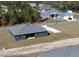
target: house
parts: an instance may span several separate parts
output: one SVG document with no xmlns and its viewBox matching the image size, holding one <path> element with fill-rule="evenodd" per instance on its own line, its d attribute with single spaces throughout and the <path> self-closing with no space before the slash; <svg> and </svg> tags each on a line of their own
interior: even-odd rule
<svg viewBox="0 0 79 59">
<path fill-rule="evenodd" d="M 40 12 L 42 19 L 52 18 L 55 19 L 59 17 L 61 16 L 59 15 L 63 13 L 59 11 L 54 8 L 52 8 L 49 10 L 44 12 Z"/>
<path fill-rule="evenodd" d="M 29 38 L 34 37 L 40 37 L 47 36 L 48 35 L 48 31 L 45 29 L 40 25 L 36 24 L 31 24 L 33 25 L 29 24 L 30 25 L 25 24 L 23 25 L 21 25 L 17 27 L 14 27 L 10 28 L 10 33 L 14 36 L 16 40 L 20 40 Z"/>
<path fill-rule="evenodd" d="M 39 9 L 40 15 L 43 21 L 44 20 L 52 18 L 55 19 L 59 19 L 69 21 L 76 21 L 76 18 L 75 20 L 74 15 L 72 11 L 70 10 L 69 10 L 66 12 L 62 12 L 58 10 L 57 10 L 54 8 L 53 8 L 49 5 L 44 4 L 40 4 L 38 5 Z"/>
<path fill-rule="evenodd" d="M 41 4 L 37 7 L 39 7 L 39 11 L 42 19 L 46 19 L 51 18 L 55 19 L 61 16 L 60 15 L 60 14 L 64 13 L 57 10 L 54 8 L 53 9 L 50 5 L 42 4 Z"/>
</svg>

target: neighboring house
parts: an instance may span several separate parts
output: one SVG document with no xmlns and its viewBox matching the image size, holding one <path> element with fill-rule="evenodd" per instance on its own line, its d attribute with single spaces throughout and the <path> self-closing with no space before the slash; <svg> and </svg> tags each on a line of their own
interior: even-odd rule
<svg viewBox="0 0 79 59">
<path fill-rule="evenodd" d="M 58 10 L 57 10 L 54 8 L 52 8 L 48 5 L 43 4 L 39 6 L 41 7 L 39 9 L 41 17 L 43 19 L 53 18 L 54 19 L 61 19 L 69 21 L 75 21 L 74 15 L 71 10 L 69 10 L 66 12 L 62 12 Z"/>
<path fill-rule="evenodd" d="M 10 30 L 11 34 L 15 37 L 16 40 L 26 39 L 32 37 L 40 37 L 47 36 L 48 35 L 48 31 L 41 26 L 37 24 L 31 24 L 33 25 L 29 24 L 30 25 L 25 24 L 23 25 L 21 25 L 17 27 L 12 27 Z"/>
<path fill-rule="evenodd" d="M 52 9 L 44 12 L 40 12 L 42 19 L 53 18 L 54 19 L 58 18 L 62 18 L 62 15 L 60 14 L 64 14 L 63 13 L 53 8 L 50 8 Z M 61 15 L 61 16 L 60 17 L 60 15 Z"/>
</svg>

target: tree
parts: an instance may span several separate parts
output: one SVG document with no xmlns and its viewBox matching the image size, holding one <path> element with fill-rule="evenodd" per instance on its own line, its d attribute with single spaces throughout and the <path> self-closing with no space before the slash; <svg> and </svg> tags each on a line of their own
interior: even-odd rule
<svg viewBox="0 0 79 59">
<path fill-rule="evenodd" d="M 40 13 L 37 11 L 31 8 L 29 4 L 27 3 L 29 2 L 20 1 L 14 2 L 16 1 L 11 1 L 7 2 L 1 2 L 0 4 L 2 5 L 6 5 L 8 10 L 9 11 L 5 13 L 1 13 L 4 12 L 1 7 L 0 5 L 0 24 L 5 25 L 12 25 L 20 23 L 25 23 L 30 22 L 28 23 L 38 22 L 36 21 L 40 20 Z"/>
</svg>

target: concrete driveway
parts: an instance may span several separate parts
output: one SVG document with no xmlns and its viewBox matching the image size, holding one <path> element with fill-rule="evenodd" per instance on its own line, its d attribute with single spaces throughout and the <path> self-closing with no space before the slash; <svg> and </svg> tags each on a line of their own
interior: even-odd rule
<svg viewBox="0 0 79 59">
<path fill-rule="evenodd" d="M 47 31 L 55 33 L 60 33 L 62 32 L 54 28 L 50 27 L 46 25 L 42 25 L 42 27 L 46 29 Z"/>
</svg>

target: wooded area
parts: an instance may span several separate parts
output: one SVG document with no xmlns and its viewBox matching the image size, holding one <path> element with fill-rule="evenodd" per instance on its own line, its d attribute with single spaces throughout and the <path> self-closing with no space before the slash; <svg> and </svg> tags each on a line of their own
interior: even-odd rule
<svg viewBox="0 0 79 59">
<path fill-rule="evenodd" d="M 65 11 L 70 9 L 71 10 L 75 12 L 79 12 L 79 2 L 77 1 L 26 1 L 28 2 L 24 1 L 15 1 L 17 2 L 13 1 L 0 1 L 0 26 L 8 25 L 6 26 L 11 25 L 22 23 L 33 23 L 41 20 L 40 13 L 32 8 L 28 3 L 30 2 L 35 3 L 36 3 L 36 7 L 37 5 L 36 9 L 38 10 L 38 5 L 41 3 L 47 4 L 54 8 L 55 8 L 61 11 Z M 5 13 L 2 9 L 1 5 L 3 5 L 7 6 L 8 12 Z"/>
<path fill-rule="evenodd" d="M 41 3 L 47 4 L 54 8 L 55 8 L 62 11 L 71 10 L 75 12 L 79 12 L 79 1 L 37 1 L 39 2 L 35 1 L 34 2 L 38 4 Z"/>
<path fill-rule="evenodd" d="M 40 20 L 40 16 L 39 12 L 38 12 L 31 8 L 29 4 L 27 3 L 29 2 L 16 1 L 17 2 L 10 1 L 8 2 L 0 2 L 0 24 L 1 26 L 4 25 L 2 26 L 7 25 L 12 25 L 20 23 L 28 23 L 26 22 L 32 23 L 37 21 Z M 4 10 L 3 11 L 1 5 L 4 5 L 6 7 L 7 5 L 8 12 L 5 13 Z"/>
</svg>

